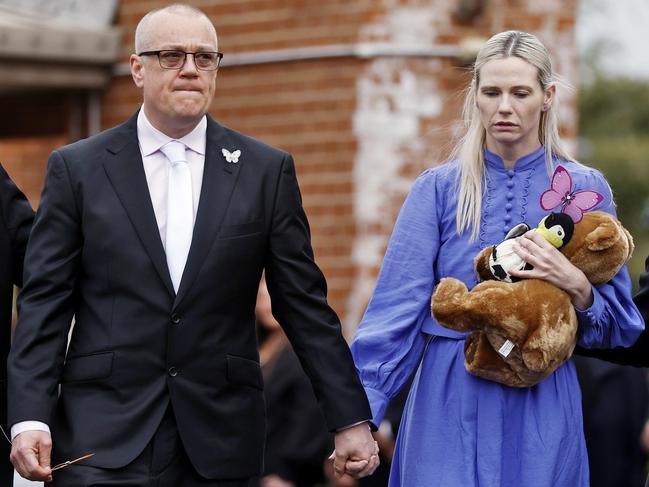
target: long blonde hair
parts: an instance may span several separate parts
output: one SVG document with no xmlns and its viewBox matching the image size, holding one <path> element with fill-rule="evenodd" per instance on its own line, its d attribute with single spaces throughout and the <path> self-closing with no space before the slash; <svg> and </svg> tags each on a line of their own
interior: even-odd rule
<svg viewBox="0 0 649 487">
<path fill-rule="evenodd" d="M 463 121 L 466 132 L 453 150 L 453 158 L 459 161 L 459 173 L 458 177 L 459 189 L 456 223 L 457 232 L 461 234 L 470 229 L 472 242 L 479 236 L 483 189 L 485 179 L 484 152 L 486 137 L 486 131 L 481 121 L 476 102 L 477 91 L 480 83 L 480 69 L 490 60 L 516 56 L 537 68 L 539 82 L 544 92 L 557 84 L 558 80 L 553 71 L 548 51 L 538 38 L 531 34 L 520 31 L 507 31 L 495 35 L 486 42 L 479 52 L 472 70 L 473 75 L 465 98 L 463 110 Z M 546 112 L 542 110 L 539 127 L 539 141 L 546 149 L 545 159 L 548 173 L 552 173 L 553 167 L 552 160 L 554 156 L 568 160 L 573 160 L 562 147 L 559 134 L 557 117 L 558 103 L 556 97 Z"/>
</svg>

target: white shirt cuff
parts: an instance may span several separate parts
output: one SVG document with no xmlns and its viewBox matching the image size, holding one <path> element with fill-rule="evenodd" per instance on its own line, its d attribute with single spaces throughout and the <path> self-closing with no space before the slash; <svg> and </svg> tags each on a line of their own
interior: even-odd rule
<svg viewBox="0 0 649 487">
<path fill-rule="evenodd" d="M 39 421 L 23 421 L 13 425 L 11 428 L 11 440 L 13 441 L 17 435 L 26 431 L 42 431 L 50 434 L 50 430 L 47 424 Z"/>
</svg>

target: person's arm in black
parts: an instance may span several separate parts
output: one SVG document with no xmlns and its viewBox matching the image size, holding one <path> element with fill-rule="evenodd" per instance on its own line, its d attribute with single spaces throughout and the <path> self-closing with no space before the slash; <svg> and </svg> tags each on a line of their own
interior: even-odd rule
<svg viewBox="0 0 649 487">
<path fill-rule="evenodd" d="M 9 235 L 9 239 L 11 243 L 11 249 L 12 263 L 11 276 L 12 282 L 20 288 L 22 284 L 23 262 L 28 239 L 34 216 L 34 213 L 29 203 L 24 195 L 13 182 L 3 167 L 0 164 L 0 203 L 4 224 Z"/>
<path fill-rule="evenodd" d="M 641 334 L 633 346 L 627 348 L 623 347 L 617 347 L 613 349 L 585 349 L 580 347 L 576 347 L 575 354 L 597 358 L 606 361 L 623 365 L 630 365 L 638 367 L 649 367 L 649 335 L 646 326 L 649 316 L 649 257 L 647 257 L 645 264 L 645 272 L 641 273 L 639 280 L 640 286 L 639 292 L 634 297 L 634 302 L 638 308 L 645 322 L 645 329 Z"/>
</svg>

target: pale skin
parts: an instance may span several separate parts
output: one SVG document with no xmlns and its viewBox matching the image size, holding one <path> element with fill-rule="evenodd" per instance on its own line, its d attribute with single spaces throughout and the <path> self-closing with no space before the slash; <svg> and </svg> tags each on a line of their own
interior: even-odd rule
<svg viewBox="0 0 649 487">
<path fill-rule="evenodd" d="M 516 56 L 487 61 L 480 70 L 480 83 L 477 90 L 476 101 L 482 123 L 486 132 L 486 148 L 501 157 L 507 169 L 512 169 L 519 158 L 537 149 L 541 144 L 538 134 L 541 112 L 548 110 L 554 99 L 556 87 L 552 86 L 544 91 L 539 82 L 537 68 Z"/>
<path fill-rule="evenodd" d="M 22 477 L 29 480 L 50 482 L 53 480 L 51 469 L 51 459 L 52 439 L 49 433 L 41 431 L 25 431 L 14 438 L 10 455 L 10 459 L 16 470 Z"/>
<path fill-rule="evenodd" d="M 214 97 L 217 71 L 197 70 L 192 56 L 187 56 L 184 66 L 178 70 L 162 69 L 156 56 L 141 56 L 133 53 L 130 58 L 131 72 L 135 85 L 143 91 L 143 110 L 154 127 L 172 138 L 180 138 L 193 130 L 208 110 Z M 175 49 L 187 52 L 218 51 L 218 41 L 215 30 L 208 19 L 201 16 L 160 11 L 151 18 L 144 36 L 143 51 Z M 337 475 L 348 474 L 357 477 L 369 476 L 379 464 L 378 450 L 366 422 L 338 432 L 335 436 L 334 467 Z M 48 432 L 31 430 L 19 434 L 13 439 L 10 458 L 15 468 L 22 477 L 30 480 L 52 482 L 51 461 L 52 438 Z"/>
<path fill-rule="evenodd" d="M 517 270 L 510 272 L 512 276 L 526 279 L 533 278 L 542 279 L 567 292 L 574 307 L 580 310 L 585 310 L 591 306 L 594 298 L 591 285 L 583 272 L 576 267 L 558 250 L 537 232 L 528 232 L 517 239 L 518 247 L 515 248 L 516 253 L 524 260 L 533 266 L 532 270 L 522 271 Z"/>
<path fill-rule="evenodd" d="M 507 169 L 513 169 L 517 160 L 540 147 L 539 130 L 541 114 L 549 109 L 555 97 L 556 88 L 554 84 L 544 91 L 539 81 L 537 68 L 522 59 L 515 56 L 491 60 L 484 64 L 480 71 L 480 83 L 477 90 L 476 103 L 486 134 L 486 148 L 501 157 Z M 543 279 L 568 293 L 574 306 L 578 309 L 586 309 L 592 305 L 593 297 L 591 284 L 581 270 L 576 267 L 558 250 L 536 232 L 529 232 L 517 239 L 518 246 L 513 248 L 519 256 L 534 267 L 531 271 L 510 271 L 513 277 Z"/>
<path fill-rule="evenodd" d="M 335 445 L 335 449 L 330 458 L 333 457 L 333 465 L 335 477 L 339 478 L 346 474 L 358 478 L 370 475 L 376 470 L 380 463 L 378 455 L 379 451 L 378 445 L 374 440 L 369 427 L 369 423 L 363 423 L 350 427 L 336 433 L 334 439 Z"/>
<path fill-rule="evenodd" d="M 162 69 L 156 56 L 141 56 L 133 53 L 130 58 L 131 74 L 136 86 L 143 90 L 143 110 L 154 127 L 172 138 L 180 138 L 195 128 L 209 108 L 214 97 L 217 71 L 197 70 L 192 56 L 187 56 L 185 63 L 180 70 Z M 209 20 L 202 17 L 159 12 L 150 21 L 144 39 L 142 50 L 160 50 L 177 49 L 187 52 L 218 51 L 218 41 L 214 29 Z"/>
</svg>

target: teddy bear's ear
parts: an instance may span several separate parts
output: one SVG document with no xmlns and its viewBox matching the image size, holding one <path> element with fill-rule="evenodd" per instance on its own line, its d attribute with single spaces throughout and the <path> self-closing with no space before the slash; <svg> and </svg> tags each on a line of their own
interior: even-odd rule
<svg viewBox="0 0 649 487">
<path fill-rule="evenodd" d="M 628 245 L 628 254 L 627 261 L 631 256 L 635 248 L 633 238 L 629 231 L 624 227 L 620 225 L 626 237 Z"/>
<path fill-rule="evenodd" d="M 601 222 L 585 237 L 585 244 L 590 251 L 601 251 L 609 248 L 616 244 L 622 236 L 621 227 L 614 219 L 608 219 Z"/>
</svg>

